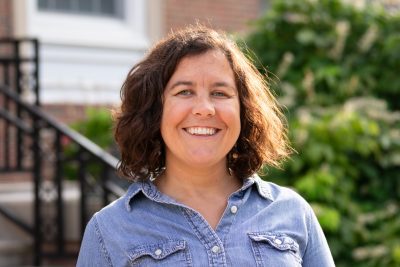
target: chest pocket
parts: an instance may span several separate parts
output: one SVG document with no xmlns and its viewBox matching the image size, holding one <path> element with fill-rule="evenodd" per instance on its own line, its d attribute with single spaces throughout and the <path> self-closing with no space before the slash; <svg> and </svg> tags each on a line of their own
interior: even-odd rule
<svg viewBox="0 0 400 267">
<path fill-rule="evenodd" d="M 281 233 L 262 232 L 260 233 L 248 233 L 249 238 L 250 236 L 252 248 L 256 262 L 256 267 L 267 266 L 279 266 L 296 267 L 301 266 L 302 261 L 299 250 L 299 246 L 297 242 L 290 237 L 286 235 Z"/>
<path fill-rule="evenodd" d="M 191 256 L 187 248 L 186 242 L 182 240 L 169 240 L 169 241 L 152 244 L 148 244 L 135 247 L 130 253 L 129 255 L 131 266 L 166 266 L 164 267 L 173 266 L 192 266 Z"/>
</svg>

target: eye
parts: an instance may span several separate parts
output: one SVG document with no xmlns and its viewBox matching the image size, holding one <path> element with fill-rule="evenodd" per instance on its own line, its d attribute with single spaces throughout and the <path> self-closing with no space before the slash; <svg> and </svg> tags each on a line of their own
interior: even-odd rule
<svg viewBox="0 0 400 267">
<path fill-rule="evenodd" d="M 220 91 L 219 91 L 212 92 L 212 95 L 218 97 L 228 97 L 228 95 L 224 92 Z"/>
<path fill-rule="evenodd" d="M 179 91 L 176 95 L 179 95 L 188 96 L 192 94 L 192 91 L 188 89 L 183 90 Z"/>
</svg>

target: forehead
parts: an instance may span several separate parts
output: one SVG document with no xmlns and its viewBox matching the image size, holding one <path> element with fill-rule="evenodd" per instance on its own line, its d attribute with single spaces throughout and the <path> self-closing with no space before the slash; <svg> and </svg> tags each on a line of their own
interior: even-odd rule
<svg viewBox="0 0 400 267">
<path fill-rule="evenodd" d="M 218 75 L 219 74 L 228 74 L 233 76 L 233 71 L 229 62 L 227 58 L 223 52 L 217 49 L 213 49 L 200 54 L 192 55 L 188 55 L 182 58 L 177 65 L 171 78 L 179 74 L 197 74 L 200 72 Z M 216 70 L 219 73 L 215 73 Z"/>
</svg>

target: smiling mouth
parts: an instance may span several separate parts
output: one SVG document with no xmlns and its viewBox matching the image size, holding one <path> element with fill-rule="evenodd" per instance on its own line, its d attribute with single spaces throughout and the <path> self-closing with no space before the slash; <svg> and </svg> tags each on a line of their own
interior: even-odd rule
<svg viewBox="0 0 400 267">
<path fill-rule="evenodd" d="M 191 127 L 187 128 L 184 128 L 184 130 L 188 133 L 192 135 L 201 136 L 211 136 L 216 134 L 216 133 L 220 130 L 216 128 L 204 127 Z"/>
</svg>

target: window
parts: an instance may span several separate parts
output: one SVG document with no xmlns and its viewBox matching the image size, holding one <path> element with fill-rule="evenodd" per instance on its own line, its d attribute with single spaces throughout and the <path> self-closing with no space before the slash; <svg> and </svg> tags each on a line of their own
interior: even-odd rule
<svg viewBox="0 0 400 267">
<path fill-rule="evenodd" d="M 106 16 L 118 18 L 122 18 L 123 12 L 123 0 L 38 0 L 38 7 L 39 11 L 45 11 L 75 14 L 89 15 L 102 16 Z"/>
<path fill-rule="evenodd" d="M 39 38 L 41 43 L 40 52 L 41 63 L 40 69 L 41 98 L 43 103 L 90 103 L 94 104 L 107 103 L 118 103 L 119 99 L 118 91 L 126 73 L 134 63 L 141 58 L 149 43 L 149 34 L 148 25 L 149 15 L 148 6 L 151 1 L 145 0 L 12 0 L 15 20 L 17 22 L 14 29 L 16 36 L 30 36 Z"/>
<path fill-rule="evenodd" d="M 147 0 L 31 0 L 27 1 L 23 0 L 15 1 L 15 6 L 16 16 L 21 18 L 22 27 L 18 28 L 21 35 L 35 36 L 41 40 L 42 44 L 63 45 L 128 49 L 146 49 L 148 45 L 147 20 Z"/>
</svg>

